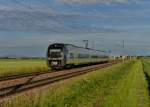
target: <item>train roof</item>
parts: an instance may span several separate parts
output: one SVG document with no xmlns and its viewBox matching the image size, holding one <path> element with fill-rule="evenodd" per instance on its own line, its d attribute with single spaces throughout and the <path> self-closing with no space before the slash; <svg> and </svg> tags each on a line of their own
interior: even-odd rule
<svg viewBox="0 0 150 107">
<path fill-rule="evenodd" d="M 70 45 L 74 47 L 85 49 L 92 50 L 96 51 L 103 52 L 107 53 L 107 51 L 98 50 L 90 48 L 86 48 L 78 46 L 72 44 L 62 43 L 54 43 L 50 45 L 64 45 L 62 46 Z"/>
</svg>

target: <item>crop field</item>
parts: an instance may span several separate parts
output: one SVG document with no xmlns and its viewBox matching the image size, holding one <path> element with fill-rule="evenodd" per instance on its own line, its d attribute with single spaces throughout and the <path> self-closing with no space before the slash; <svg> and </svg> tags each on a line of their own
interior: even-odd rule
<svg viewBox="0 0 150 107">
<path fill-rule="evenodd" d="M 11 75 L 22 74 L 30 73 L 35 72 L 43 72 L 48 71 L 48 66 L 47 68 L 46 61 L 43 59 L 0 59 L 0 77 Z"/>
<path fill-rule="evenodd" d="M 150 60 L 139 60 L 135 61 L 126 62 L 118 64 L 117 64 L 107 68 L 102 69 L 77 77 L 72 78 L 72 79 L 61 81 L 52 85 L 44 90 L 43 89 L 35 91 L 31 91 L 20 96 L 16 97 L 10 101 L 4 102 L 0 105 L 3 107 L 150 107 L 150 90 L 149 86 L 150 69 Z"/>
</svg>

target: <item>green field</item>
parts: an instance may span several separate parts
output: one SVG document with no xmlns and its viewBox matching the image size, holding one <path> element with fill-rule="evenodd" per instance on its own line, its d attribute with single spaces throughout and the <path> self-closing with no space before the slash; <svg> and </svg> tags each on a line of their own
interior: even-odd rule
<svg viewBox="0 0 150 107">
<path fill-rule="evenodd" d="M 77 77 L 57 83 L 53 84 L 50 88 L 27 93 L 21 96 L 17 97 L 12 100 L 8 102 L 5 102 L 1 105 L 4 107 L 150 107 L 150 98 L 149 94 L 150 88 L 149 89 L 150 65 L 150 60 L 144 60 L 143 62 L 139 60 L 135 61 L 127 62 L 115 65 L 111 67 L 106 68 Z"/>
<path fill-rule="evenodd" d="M 148 80 L 150 77 L 150 60 L 143 60 L 143 63 L 144 69 L 143 69 L 145 74 Z"/>
<path fill-rule="evenodd" d="M 11 75 L 22 74 L 30 73 L 35 72 L 44 72 L 48 71 L 48 66 L 47 68 L 46 60 L 42 59 L 0 59 L 0 77 Z"/>
</svg>

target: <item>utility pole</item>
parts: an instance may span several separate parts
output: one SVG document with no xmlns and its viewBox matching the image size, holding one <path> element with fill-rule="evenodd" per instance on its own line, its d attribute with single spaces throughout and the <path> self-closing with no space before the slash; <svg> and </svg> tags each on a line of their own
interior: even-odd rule
<svg viewBox="0 0 150 107">
<path fill-rule="evenodd" d="M 124 51 L 125 45 L 125 41 L 123 39 L 123 43 L 122 46 L 123 44 L 122 55 L 122 59 L 124 63 L 125 55 Z"/>
<path fill-rule="evenodd" d="M 88 48 L 89 40 L 84 40 L 82 41 L 86 44 L 85 45 L 86 50 Z"/>
<path fill-rule="evenodd" d="M 92 44 L 91 48 L 94 49 L 95 49 L 95 42 L 93 41 L 90 43 Z"/>
<path fill-rule="evenodd" d="M 124 52 L 125 45 L 125 41 L 123 39 L 123 50 Z"/>
</svg>

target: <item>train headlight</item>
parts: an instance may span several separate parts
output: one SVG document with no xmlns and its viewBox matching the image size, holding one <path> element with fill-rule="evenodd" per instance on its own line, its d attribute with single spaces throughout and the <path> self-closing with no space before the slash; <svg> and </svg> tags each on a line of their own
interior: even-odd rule
<svg viewBox="0 0 150 107">
<path fill-rule="evenodd" d="M 58 63 L 57 61 L 52 61 L 52 63 L 51 64 L 55 66 L 59 64 Z"/>
</svg>

